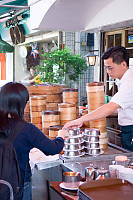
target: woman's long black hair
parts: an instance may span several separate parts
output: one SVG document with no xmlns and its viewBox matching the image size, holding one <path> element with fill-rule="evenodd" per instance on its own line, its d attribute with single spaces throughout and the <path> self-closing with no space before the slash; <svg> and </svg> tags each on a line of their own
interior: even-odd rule
<svg viewBox="0 0 133 200">
<path fill-rule="evenodd" d="M 0 96 L 0 130 L 3 131 L 4 131 L 9 128 L 9 118 L 13 118 L 14 120 L 18 120 L 23 118 L 24 113 L 24 109 L 28 100 L 29 100 L 29 95 L 28 91 L 26 87 L 20 83 L 14 82 L 10 82 L 1 87 Z"/>
</svg>

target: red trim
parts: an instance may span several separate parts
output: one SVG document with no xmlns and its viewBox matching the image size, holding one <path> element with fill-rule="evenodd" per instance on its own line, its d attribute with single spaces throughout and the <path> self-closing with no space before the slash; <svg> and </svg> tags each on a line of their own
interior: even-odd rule
<svg viewBox="0 0 133 200">
<path fill-rule="evenodd" d="M 1 75 L 0 79 L 2 80 L 6 80 L 6 54 L 4 53 L 0 53 L 0 61 L 1 71 Z"/>
</svg>

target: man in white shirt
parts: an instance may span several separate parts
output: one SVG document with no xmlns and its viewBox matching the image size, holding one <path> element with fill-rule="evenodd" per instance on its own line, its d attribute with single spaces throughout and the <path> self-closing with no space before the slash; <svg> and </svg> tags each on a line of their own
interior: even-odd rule
<svg viewBox="0 0 133 200">
<path fill-rule="evenodd" d="M 130 150 L 133 151 L 133 73 L 129 68 L 129 55 L 125 47 L 120 46 L 118 47 L 112 47 L 107 50 L 107 51 L 103 53 L 102 58 L 104 61 L 104 65 L 106 69 L 109 76 L 113 79 L 118 79 L 118 91 L 112 98 L 110 102 L 102 106 L 90 113 L 81 117 L 81 118 L 72 121 L 67 123 L 63 128 L 67 128 L 70 127 L 74 128 L 82 126 L 84 122 L 92 120 L 95 120 L 106 117 L 111 114 L 115 112 L 118 108 L 118 122 L 122 131 L 122 138 L 121 136 L 122 147 Z"/>
</svg>

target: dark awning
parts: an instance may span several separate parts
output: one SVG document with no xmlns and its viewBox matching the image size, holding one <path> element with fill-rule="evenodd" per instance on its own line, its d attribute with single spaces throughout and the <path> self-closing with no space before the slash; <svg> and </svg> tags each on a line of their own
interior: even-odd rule
<svg viewBox="0 0 133 200">
<path fill-rule="evenodd" d="M 0 40 L 0 53 L 12 53 L 14 51 L 14 47 L 12 46 L 8 43 L 1 39 Z"/>
</svg>

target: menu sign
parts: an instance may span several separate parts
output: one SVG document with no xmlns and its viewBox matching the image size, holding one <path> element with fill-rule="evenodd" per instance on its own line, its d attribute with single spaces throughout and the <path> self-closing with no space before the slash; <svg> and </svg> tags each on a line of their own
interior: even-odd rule
<svg viewBox="0 0 133 200">
<path fill-rule="evenodd" d="M 128 43 L 133 43 L 133 35 L 129 35 L 128 38 Z"/>
</svg>

